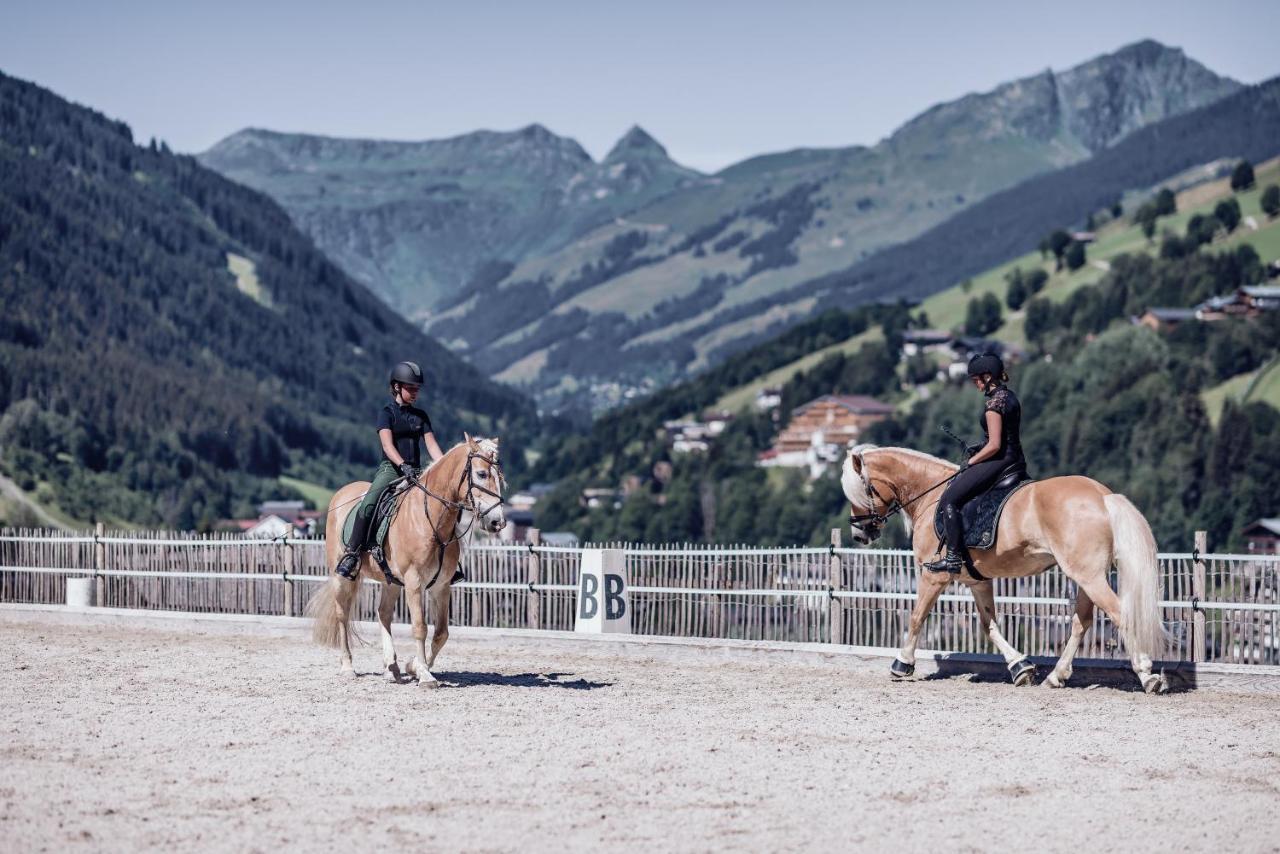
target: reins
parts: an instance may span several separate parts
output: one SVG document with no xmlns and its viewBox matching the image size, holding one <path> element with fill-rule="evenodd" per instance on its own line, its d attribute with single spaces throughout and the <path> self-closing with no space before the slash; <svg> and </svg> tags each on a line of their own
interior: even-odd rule
<svg viewBox="0 0 1280 854">
<path fill-rule="evenodd" d="M 424 493 L 423 504 L 424 514 L 432 531 L 434 540 L 437 545 L 437 570 L 423 589 L 430 589 L 437 582 L 442 570 L 445 551 L 449 545 L 469 537 L 477 519 L 485 517 L 495 509 L 507 503 L 501 494 L 475 483 L 472 461 L 477 457 L 489 464 L 490 470 L 495 471 L 500 481 L 505 482 L 505 477 L 496 458 L 469 449 L 466 463 L 456 488 L 460 490 L 466 482 L 466 499 L 462 501 L 446 498 L 431 491 L 415 477 L 403 477 L 394 482 L 405 480 Z M 459 526 L 455 523 L 453 535 L 448 539 L 443 538 L 430 510 L 429 499 L 436 499 L 448 510 L 471 513 L 466 529 L 459 533 Z M 481 512 L 474 496 L 476 490 L 497 499 L 492 505 Z"/>
</svg>

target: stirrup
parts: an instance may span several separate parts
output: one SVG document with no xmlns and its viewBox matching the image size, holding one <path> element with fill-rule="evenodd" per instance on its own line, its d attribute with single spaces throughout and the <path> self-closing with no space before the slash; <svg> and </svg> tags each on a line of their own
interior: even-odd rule
<svg viewBox="0 0 1280 854">
<path fill-rule="evenodd" d="M 373 558 L 382 571 L 386 582 L 391 585 L 404 587 L 404 583 L 393 574 L 385 557 L 385 555 L 381 546 L 375 546 L 371 551 Z"/>
<path fill-rule="evenodd" d="M 948 549 L 945 555 L 942 559 L 925 563 L 922 565 L 924 570 L 932 572 L 945 572 L 959 575 L 963 569 L 963 561 L 960 555 L 952 550 Z"/>
<path fill-rule="evenodd" d="M 359 549 L 348 549 L 342 556 L 335 569 L 336 574 L 349 580 L 354 580 L 358 577 L 359 571 L 359 565 L 361 554 Z"/>
</svg>

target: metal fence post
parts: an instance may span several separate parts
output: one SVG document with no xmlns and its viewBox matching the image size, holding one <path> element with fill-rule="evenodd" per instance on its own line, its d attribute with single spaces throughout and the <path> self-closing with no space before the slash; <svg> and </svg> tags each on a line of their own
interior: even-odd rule
<svg viewBox="0 0 1280 854">
<path fill-rule="evenodd" d="M 1192 588 L 1193 602 L 1192 629 L 1193 633 L 1192 658 L 1193 662 L 1204 662 L 1206 658 L 1206 629 L 1204 611 L 1199 607 L 1199 603 L 1204 600 L 1206 585 L 1206 567 L 1204 555 L 1207 551 L 1207 531 L 1196 531 L 1194 537 L 1194 550 L 1195 558 L 1193 566 Z"/>
<path fill-rule="evenodd" d="M 844 637 L 841 601 L 834 594 L 842 588 L 841 572 L 841 557 L 834 551 L 842 545 L 841 529 L 833 528 L 831 532 L 831 550 L 829 560 L 828 584 L 829 588 L 829 641 L 834 644 L 844 644 Z"/>
<path fill-rule="evenodd" d="M 540 596 L 533 586 L 539 582 L 540 570 L 540 559 L 535 549 L 541 543 L 540 530 L 536 528 L 531 528 L 528 533 L 528 542 L 530 549 L 527 561 L 527 581 L 529 585 L 527 596 L 526 613 L 526 624 L 529 629 L 540 629 Z"/>
<path fill-rule="evenodd" d="M 94 560 L 95 593 L 94 604 L 100 607 L 104 607 L 106 602 L 105 597 L 105 577 L 101 573 L 106 567 L 106 545 L 100 541 L 105 532 L 104 523 L 98 521 L 95 525 Z"/>
</svg>

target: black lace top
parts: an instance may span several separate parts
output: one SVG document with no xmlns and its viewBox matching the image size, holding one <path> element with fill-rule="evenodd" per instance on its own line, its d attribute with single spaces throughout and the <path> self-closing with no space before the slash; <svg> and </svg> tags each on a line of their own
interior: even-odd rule
<svg viewBox="0 0 1280 854">
<path fill-rule="evenodd" d="M 1002 416 L 1001 449 L 993 459 L 1003 460 L 1009 463 L 1025 462 L 1020 441 L 1020 428 L 1021 406 L 1015 394 L 1006 386 L 998 386 L 988 392 L 983 414 L 980 419 L 984 439 L 989 438 L 987 434 L 986 411 L 996 411 Z"/>
</svg>

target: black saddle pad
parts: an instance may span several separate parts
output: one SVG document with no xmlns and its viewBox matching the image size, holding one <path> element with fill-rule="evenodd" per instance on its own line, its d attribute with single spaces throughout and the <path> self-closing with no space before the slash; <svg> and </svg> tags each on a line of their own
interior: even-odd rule
<svg viewBox="0 0 1280 854">
<path fill-rule="evenodd" d="M 1010 486 L 994 488 L 972 499 L 961 507 L 961 512 L 964 534 L 964 543 L 966 547 L 984 549 L 992 547 L 996 541 L 998 523 L 1006 502 L 1016 491 L 1034 481 L 1030 479 L 1023 479 Z M 935 533 L 941 541 L 944 533 L 943 522 L 940 513 L 935 513 Z"/>
</svg>

